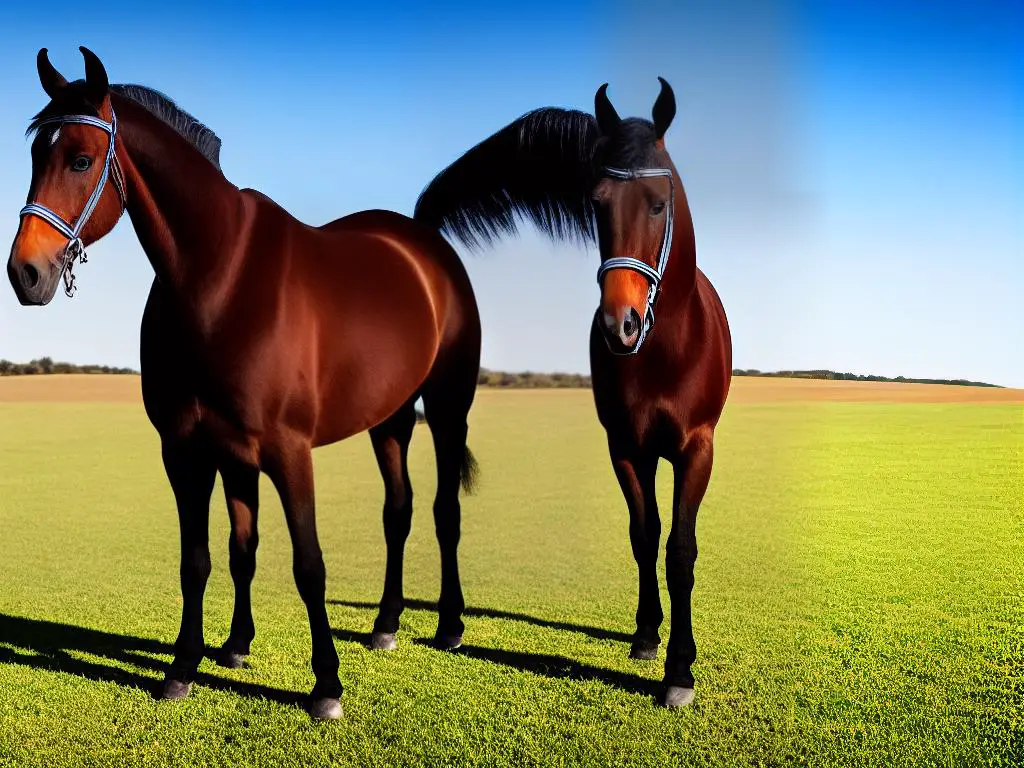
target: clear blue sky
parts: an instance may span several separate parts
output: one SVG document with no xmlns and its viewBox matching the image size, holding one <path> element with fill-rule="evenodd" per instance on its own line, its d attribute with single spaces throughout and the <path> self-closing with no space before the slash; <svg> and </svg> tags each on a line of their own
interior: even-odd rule
<svg viewBox="0 0 1024 768">
<path fill-rule="evenodd" d="M 1019 2 L 849 2 L 845 3 L 647 2 L 386 3 L 353 8 L 338 4 L 200 5 L 51 2 L 7 9 L 0 40 L 4 100 L 0 128 L 0 243 L 11 243 L 30 176 L 26 122 L 45 102 L 35 71 L 35 52 L 46 45 L 55 64 L 70 78 L 81 76 L 80 43 L 100 54 L 113 82 L 138 82 L 163 90 L 216 131 L 223 140 L 222 165 L 232 182 L 261 189 L 306 222 L 320 223 L 363 208 L 383 207 L 409 213 L 423 184 L 462 151 L 531 107 L 553 105 L 591 109 L 594 90 L 604 81 L 620 113 L 648 116 L 661 74 L 674 85 L 680 109 L 667 143 L 684 177 L 695 218 L 699 263 L 721 292 L 732 325 L 736 366 L 766 369 L 822 367 L 888 375 L 964 377 L 1024 387 L 1024 10 Z M 484 317 L 484 365 L 500 369 L 586 371 L 588 326 L 597 301 L 596 254 L 546 242 L 530 231 L 486 253 L 466 256 Z M 0 289 L 0 356 L 21 361 L 45 354 L 65 360 L 138 366 L 138 328 L 151 274 L 128 220 L 92 249 L 75 300 L 59 296 L 45 309 L 21 308 L 6 283 Z"/>
</svg>

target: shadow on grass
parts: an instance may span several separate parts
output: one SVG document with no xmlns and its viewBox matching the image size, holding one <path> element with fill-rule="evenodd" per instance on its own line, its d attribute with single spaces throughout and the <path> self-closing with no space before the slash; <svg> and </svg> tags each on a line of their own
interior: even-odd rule
<svg viewBox="0 0 1024 768">
<path fill-rule="evenodd" d="M 561 656 L 513 651 L 468 645 L 464 645 L 455 651 L 439 651 L 463 656 L 505 666 L 513 669 L 555 679 L 565 680 L 598 681 L 628 693 L 657 698 L 661 690 L 660 682 L 633 674 L 600 668 L 577 662 Z M 432 642 L 418 637 L 412 643 L 434 649 Z"/>
<path fill-rule="evenodd" d="M 605 669 L 577 662 L 562 656 L 513 651 L 464 644 L 456 651 L 439 651 L 463 656 L 554 679 L 590 681 L 598 681 L 628 693 L 647 696 L 657 699 L 661 691 L 661 683 L 634 674 Z M 545 627 L 585 634 L 595 638 L 631 642 L 631 636 L 609 630 L 541 619 L 522 614 L 483 608 L 466 608 L 464 615 L 508 619 Z M 333 633 L 337 639 L 367 647 L 371 639 L 368 633 L 334 628 Z M 377 609 L 377 603 L 330 600 L 327 603 L 360 609 Z M 436 603 L 422 600 L 406 600 L 406 608 L 414 610 L 436 610 Z M 429 648 L 436 647 L 429 639 L 417 638 L 411 641 L 416 645 Z"/>
<path fill-rule="evenodd" d="M 543 619 L 524 614 L 489 608 L 467 607 L 464 612 L 464 616 L 512 620 L 536 626 L 584 634 L 598 640 L 608 640 L 628 643 L 632 642 L 632 635 L 617 631 L 565 622 Z M 359 609 L 378 609 L 378 603 L 340 600 L 327 600 L 328 604 L 336 605 Z M 414 599 L 405 599 L 406 609 L 436 611 L 436 602 Z"/>
<path fill-rule="evenodd" d="M 117 634 L 59 623 L 0 614 L 0 663 L 21 665 L 47 671 L 62 672 L 95 681 L 111 682 L 155 695 L 163 679 L 163 674 L 173 654 L 173 646 L 162 641 Z M 261 698 L 288 705 L 301 705 L 305 697 L 297 693 L 258 684 L 226 679 L 200 672 L 195 679 L 197 684 L 211 689 L 233 693 L 249 698 Z M 73 657 L 69 652 L 84 653 L 114 662 L 144 668 L 156 673 L 155 677 L 104 664 Z M 153 658 L 150 654 L 168 657 L 164 659 Z"/>
</svg>

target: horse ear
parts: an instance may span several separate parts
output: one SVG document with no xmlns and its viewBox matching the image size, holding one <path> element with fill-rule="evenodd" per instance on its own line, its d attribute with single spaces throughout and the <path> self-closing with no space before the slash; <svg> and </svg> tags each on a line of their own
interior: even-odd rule
<svg viewBox="0 0 1024 768">
<path fill-rule="evenodd" d="M 663 78 L 657 77 L 661 84 L 661 90 L 652 110 L 652 116 L 657 139 L 661 139 L 668 129 L 676 113 L 676 102 L 671 86 Z"/>
<path fill-rule="evenodd" d="M 106 71 L 100 59 L 88 49 L 83 46 L 79 48 L 85 60 L 86 84 L 89 99 L 97 106 L 102 103 L 108 92 L 109 83 Z"/>
<path fill-rule="evenodd" d="M 599 128 L 603 134 L 607 135 L 613 132 L 622 121 L 607 95 L 608 83 L 604 83 L 597 91 L 595 97 L 595 115 Z"/>
<path fill-rule="evenodd" d="M 42 88 L 52 100 L 67 86 L 68 81 L 58 72 L 48 59 L 48 53 L 46 48 L 41 48 L 37 55 L 37 68 Z"/>
</svg>

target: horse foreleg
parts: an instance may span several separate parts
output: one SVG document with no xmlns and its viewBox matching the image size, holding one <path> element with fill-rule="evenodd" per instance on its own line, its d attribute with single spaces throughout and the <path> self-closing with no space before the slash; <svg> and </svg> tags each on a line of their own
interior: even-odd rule
<svg viewBox="0 0 1024 768">
<path fill-rule="evenodd" d="M 180 629 L 174 648 L 174 659 L 166 674 L 159 696 L 165 699 L 181 699 L 188 695 L 199 665 L 205 653 L 203 630 L 203 598 L 211 568 L 208 537 L 209 505 L 216 474 L 215 463 L 203 445 L 197 440 L 164 440 L 162 450 L 165 470 L 175 496 L 179 519 L 181 552 L 180 579 L 182 598 L 182 615 Z"/>
<path fill-rule="evenodd" d="M 339 659 L 333 640 L 326 609 L 326 572 L 316 528 L 314 494 L 314 477 L 310 442 L 293 440 L 271 452 L 266 470 L 280 495 L 293 548 L 293 572 L 298 591 L 306 607 L 311 631 L 312 651 L 311 665 L 316 681 L 310 695 L 309 712 L 315 719 L 335 719 L 342 715 L 340 700 L 342 686 L 338 675 Z"/>
<path fill-rule="evenodd" d="M 694 695 L 694 680 L 691 668 L 696 658 L 696 647 L 692 626 L 691 600 L 694 583 L 694 568 L 697 557 L 696 524 L 698 510 L 709 483 L 713 460 L 713 433 L 709 428 L 690 435 L 679 456 L 674 461 L 674 492 L 671 529 L 666 546 L 666 567 L 668 587 L 671 603 L 671 630 L 665 665 L 665 704 L 669 707 L 684 706 L 692 702 Z"/>
<path fill-rule="evenodd" d="M 229 636 L 221 648 L 218 659 L 220 665 L 230 668 L 238 668 L 243 666 L 248 655 L 255 631 L 251 605 L 251 587 L 256 567 L 256 553 L 259 541 L 258 532 L 259 468 L 246 466 L 234 466 L 221 469 L 231 528 L 229 543 L 230 570 L 235 590 L 235 600 Z"/>
<path fill-rule="evenodd" d="M 629 528 L 632 551 L 638 567 L 639 590 L 635 632 L 630 653 L 633 659 L 652 660 L 657 657 L 657 650 L 661 641 L 659 630 L 664 618 L 660 598 L 657 571 L 657 564 L 661 527 L 655 489 L 657 458 L 631 450 L 610 439 L 609 446 L 613 467 L 628 508 L 630 520 Z"/>
</svg>

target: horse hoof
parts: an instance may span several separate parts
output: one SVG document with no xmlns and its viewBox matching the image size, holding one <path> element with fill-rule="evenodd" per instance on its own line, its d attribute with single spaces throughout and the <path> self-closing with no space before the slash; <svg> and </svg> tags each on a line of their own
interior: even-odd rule
<svg viewBox="0 0 1024 768">
<path fill-rule="evenodd" d="M 658 644 L 654 644 L 641 641 L 633 641 L 629 655 L 630 658 L 636 660 L 651 661 L 657 659 L 658 651 Z"/>
<path fill-rule="evenodd" d="M 374 632 L 371 637 L 370 649 L 376 651 L 392 651 L 397 649 L 396 633 Z"/>
<path fill-rule="evenodd" d="M 316 699 L 312 701 L 309 707 L 309 713 L 312 718 L 316 720 L 330 720 L 339 719 L 343 714 L 342 706 L 338 698 L 325 697 Z"/>
<path fill-rule="evenodd" d="M 171 678 L 166 678 L 162 685 L 159 694 L 159 698 L 163 700 L 180 700 L 186 698 L 189 694 L 192 686 L 192 682 L 185 682 Z"/>
<path fill-rule="evenodd" d="M 694 701 L 695 695 L 695 689 L 678 686 L 669 686 L 665 694 L 664 701 L 664 706 L 670 709 L 681 708 L 690 705 Z"/>
<path fill-rule="evenodd" d="M 434 643 L 436 648 L 446 651 L 454 651 L 460 648 L 463 643 L 463 639 L 462 635 L 439 635 L 435 635 Z"/>
<path fill-rule="evenodd" d="M 247 666 L 248 655 L 226 650 L 222 650 L 217 656 L 216 662 L 220 667 L 231 669 L 240 669 Z"/>
</svg>

